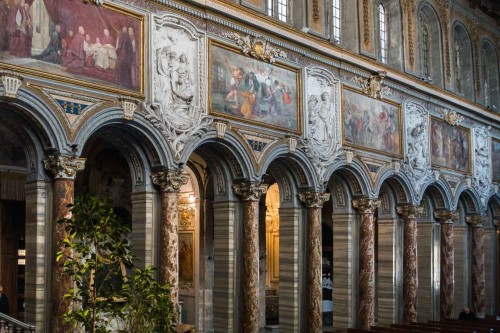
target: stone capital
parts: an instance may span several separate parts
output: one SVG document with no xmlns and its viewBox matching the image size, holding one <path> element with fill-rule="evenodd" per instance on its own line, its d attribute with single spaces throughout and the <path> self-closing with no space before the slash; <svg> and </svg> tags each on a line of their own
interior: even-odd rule
<svg viewBox="0 0 500 333">
<path fill-rule="evenodd" d="M 457 221 L 459 217 L 459 213 L 457 211 L 443 210 L 435 210 L 434 215 L 435 219 L 442 224 L 452 224 Z"/>
<path fill-rule="evenodd" d="M 399 205 L 396 207 L 397 211 L 398 214 L 402 215 L 403 219 L 407 220 L 408 219 L 417 219 L 424 212 L 424 208 L 423 206 L 407 204 L 408 205 Z"/>
<path fill-rule="evenodd" d="M 261 196 L 267 192 L 268 185 L 256 182 L 246 181 L 238 184 L 234 184 L 233 187 L 235 193 L 241 197 L 243 201 L 259 201 Z"/>
<path fill-rule="evenodd" d="M 69 179 L 74 180 L 76 176 L 77 171 L 80 171 L 84 169 L 86 158 L 79 158 L 75 156 L 63 155 L 56 152 L 55 154 L 49 155 L 47 159 L 44 160 L 44 165 L 45 169 L 51 172 L 52 176 L 56 179 Z"/>
<path fill-rule="evenodd" d="M 184 173 L 180 170 L 170 170 L 166 171 L 162 171 L 152 174 L 151 176 L 154 184 L 160 187 L 162 191 L 167 192 L 177 192 L 180 190 L 181 186 L 187 184 L 189 177 L 188 173 Z"/>
<path fill-rule="evenodd" d="M 373 214 L 378 207 L 380 206 L 381 202 L 382 201 L 378 199 L 360 198 L 361 199 L 356 199 L 352 200 L 352 205 L 353 203 L 354 208 L 358 209 L 361 213 L 366 214 Z"/>
<path fill-rule="evenodd" d="M 471 216 L 466 216 L 466 220 L 468 224 L 469 223 L 471 227 L 476 228 L 483 228 L 485 223 L 487 222 L 487 216 L 483 215 L 469 215 Z"/>
<path fill-rule="evenodd" d="M 306 204 L 307 207 L 311 207 L 320 208 L 322 207 L 324 203 L 330 199 L 330 193 L 319 192 L 315 192 L 309 191 L 311 192 L 307 192 L 299 193 L 299 199 Z"/>
</svg>

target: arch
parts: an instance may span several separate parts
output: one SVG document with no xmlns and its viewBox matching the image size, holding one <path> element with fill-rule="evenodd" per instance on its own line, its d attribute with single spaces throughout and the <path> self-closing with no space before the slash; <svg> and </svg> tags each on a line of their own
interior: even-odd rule
<svg viewBox="0 0 500 333">
<path fill-rule="evenodd" d="M 455 208 L 456 210 L 456 206 L 453 206 L 452 195 L 446 183 L 441 179 L 437 182 L 430 182 L 422 186 L 422 192 L 420 197 L 423 198 L 426 193 L 429 195 L 431 205 L 435 208 L 444 208 L 452 210 Z"/>
<path fill-rule="evenodd" d="M 395 190 L 396 198 L 398 199 L 398 203 L 412 203 L 416 204 L 419 200 L 417 200 L 413 187 L 409 178 L 405 173 L 399 172 L 396 175 L 394 172 L 394 168 L 390 167 L 385 169 L 380 175 L 375 190 L 376 193 L 380 193 L 381 188 L 385 182 L 389 182 L 389 183 Z"/>
<path fill-rule="evenodd" d="M 499 70 L 499 60 L 498 54 L 492 42 L 487 38 L 483 38 L 481 42 L 480 58 L 481 60 L 481 90 L 483 95 L 481 99 L 486 107 L 496 112 L 500 112 L 500 107 Z"/>
<path fill-rule="evenodd" d="M 109 126 L 120 127 L 123 131 L 126 127 L 129 136 L 135 138 L 136 142 L 142 146 L 141 149 L 145 155 L 151 167 L 162 167 L 172 169 L 177 168 L 177 164 L 174 162 L 169 145 L 163 134 L 155 130 L 151 123 L 140 114 L 136 114 L 133 121 L 128 121 L 122 118 L 123 113 L 122 109 L 114 108 L 105 109 L 93 115 L 86 121 L 75 135 L 74 143 L 83 146 L 91 137 L 95 133 L 100 129 Z"/>
<path fill-rule="evenodd" d="M 492 217 L 495 218 L 500 218 L 500 197 L 498 194 L 494 194 L 496 195 L 493 195 L 487 200 L 489 209 Z"/>
<path fill-rule="evenodd" d="M 439 87 L 443 87 L 444 85 L 443 61 L 442 56 L 443 53 L 442 46 L 441 25 L 436 11 L 432 5 L 429 2 L 425 1 L 421 3 L 417 12 L 418 31 L 420 31 L 418 38 L 420 65 L 420 72 L 423 79 Z"/>
<path fill-rule="evenodd" d="M 452 40 L 452 58 L 453 64 L 452 77 L 454 90 L 458 93 L 463 94 L 465 98 L 474 101 L 474 91 L 473 58 L 472 45 L 470 35 L 463 23 L 457 20 L 453 25 L 452 31 L 453 35 Z"/>
<path fill-rule="evenodd" d="M 462 201 L 467 214 L 475 213 L 478 214 L 482 214 L 485 212 L 485 208 L 481 203 L 480 196 L 474 188 L 468 188 L 466 184 L 462 183 L 457 187 L 455 194 L 455 199 L 453 203 L 452 207 L 457 207 L 459 201 Z"/>
<path fill-rule="evenodd" d="M 344 160 L 338 160 L 327 169 L 324 174 L 324 179 L 330 181 L 330 179 L 334 173 L 338 173 L 342 175 L 347 180 L 350 185 L 351 191 L 354 196 L 365 196 L 374 197 L 375 195 L 374 191 L 371 185 L 370 177 L 367 173 L 363 163 L 356 158 L 355 157 L 350 165 L 346 165 Z"/>
</svg>

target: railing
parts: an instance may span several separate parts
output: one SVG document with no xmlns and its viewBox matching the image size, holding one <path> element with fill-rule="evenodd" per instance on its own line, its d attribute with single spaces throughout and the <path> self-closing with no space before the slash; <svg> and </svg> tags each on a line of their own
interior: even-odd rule
<svg viewBox="0 0 500 333">
<path fill-rule="evenodd" d="M 36 333 L 36 327 L 32 325 L 27 324 L 8 316 L 2 313 L 0 313 L 0 333 Z"/>
</svg>

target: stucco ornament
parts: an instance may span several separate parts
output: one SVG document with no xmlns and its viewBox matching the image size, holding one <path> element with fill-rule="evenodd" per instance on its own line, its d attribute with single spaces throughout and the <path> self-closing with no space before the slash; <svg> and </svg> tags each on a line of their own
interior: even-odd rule
<svg viewBox="0 0 500 333">
<path fill-rule="evenodd" d="M 379 71 L 377 75 L 371 75 L 370 78 L 354 77 L 353 82 L 355 83 L 362 89 L 363 93 L 372 98 L 379 99 L 383 98 L 383 95 L 389 96 L 391 93 L 390 87 L 384 86 L 384 80 L 386 76 L 387 72 L 383 71 Z"/>
<path fill-rule="evenodd" d="M 344 155 L 340 143 L 340 130 L 341 126 L 340 121 L 340 85 L 339 81 L 335 79 L 331 73 L 321 68 L 314 67 L 306 69 L 307 77 L 307 104 L 306 121 L 305 138 L 300 140 L 299 144 L 299 148 L 303 150 L 313 162 L 321 181 L 324 181 L 323 177 L 326 170 L 335 160 L 339 159 Z"/>
<path fill-rule="evenodd" d="M 163 134 L 168 140 L 174 152 L 174 157 L 178 161 L 185 145 L 207 131 L 213 119 L 208 116 L 205 107 L 206 90 L 205 81 L 198 78 L 205 77 L 205 39 L 203 33 L 199 32 L 189 21 L 170 15 L 154 17 L 152 31 L 152 62 L 153 66 L 152 77 L 153 84 L 152 89 L 152 103 L 145 105 L 146 118 L 152 122 Z"/>
<path fill-rule="evenodd" d="M 409 102 L 405 104 L 405 117 L 406 155 L 402 169 L 412 181 L 415 191 L 419 193 L 422 186 L 426 181 L 429 176 L 433 176 L 430 164 L 429 141 L 429 113 L 420 105 L 413 102 Z"/>
<path fill-rule="evenodd" d="M 437 109 L 437 111 L 444 119 L 447 123 L 453 126 L 457 126 L 458 125 L 462 122 L 464 118 L 455 111 L 445 108 L 442 107 Z"/>
<path fill-rule="evenodd" d="M 473 153 L 474 155 L 473 162 L 474 160 L 473 179 L 473 187 L 475 187 L 481 198 L 482 204 L 486 205 L 489 195 L 491 184 L 491 169 L 490 154 L 491 150 L 489 136 L 490 127 L 479 126 L 474 128 L 473 129 L 473 145 L 474 149 Z"/>
<path fill-rule="evenodd" d="M 275 62 L 276 58 L 281 58 L 286 59 L 288 55 L 284 51 L 274 46 L 262 37 L 254 37 L 247 35 L 243 35 L 233 32 L 225 32 L 224 36 L 236 42 L 236 43 L 241 49 L 244 54 L 249 55 L 260 60 L 266 61 L 271 63 Z"/>
</svg>

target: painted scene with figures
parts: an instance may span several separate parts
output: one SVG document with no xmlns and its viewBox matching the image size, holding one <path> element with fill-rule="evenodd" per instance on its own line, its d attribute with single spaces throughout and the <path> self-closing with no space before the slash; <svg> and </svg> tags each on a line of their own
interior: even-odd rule
<svg viewBox="0 0 500 333">
<path fill-rule="evenodd" d="M 433 165 L 442 167 L 464 173 L 470 173 L 470 131 L 464 127 L 458 126 L 453 126 L 440 119 L 432 117 L 431 120 L 431 161 Z"/>
<path fill-rule="evenodd" d="M 368 97 L 354 89 L 344 86 L 342 90 L 342 109 L 343 131 L 343 142 L 347 145 L 364 149 L 370 151 L 376 151 L 391 156 L 401 156 L 401 131 L 400 108 L 397 104 Z"/>
<path fill-rule="evenodd" d="M 143 63 L 142 50 L 143 17 L 122 10 L 111 5 L 95 6 L 76 1 L 44 0 L 0 0 L 0 68 L 13 69 L 45 77 L 49 77 L 68 82 L 95 85 L 114 91 L 121 90 L 131 91 L 138 95 L 143 95 L 142 68 Z"/>
<path fill-rule="evenodd" d="M 299 80 L 298 71 L 281 65 L 267 63 L 241 55 L 238 51 L 234 51 L 212 41 L 210 45 L 210 113 L 219 114 L 223 116 L 291 132 L 300 132 L 300 116 L 298 94 Z"/>
</svg>

